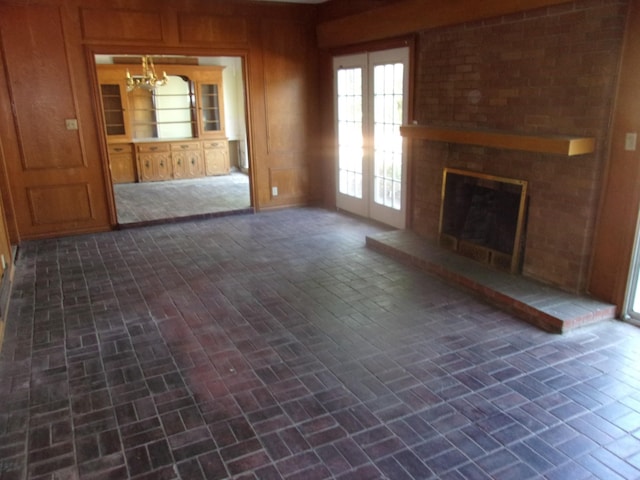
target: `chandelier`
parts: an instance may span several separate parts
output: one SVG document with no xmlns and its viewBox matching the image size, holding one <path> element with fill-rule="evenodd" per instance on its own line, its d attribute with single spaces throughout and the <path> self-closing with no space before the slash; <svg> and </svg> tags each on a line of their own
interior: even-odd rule
<svg viewBox="0 0 640 480">
<path fill-rule="evenodd" d="M 137 88 L 141 88 L 147 90 L 152 90 L 158 87 L 166 85 L 168 78 L 165 71 L 160 79 L 156 73 L 152 58 L 147 55 L 141 57 L 142 63 L 142 75 L 132 77 L 128 69 L 126 72 L 126 78 L 127 90 L 131 91 Z"/>
</svg>

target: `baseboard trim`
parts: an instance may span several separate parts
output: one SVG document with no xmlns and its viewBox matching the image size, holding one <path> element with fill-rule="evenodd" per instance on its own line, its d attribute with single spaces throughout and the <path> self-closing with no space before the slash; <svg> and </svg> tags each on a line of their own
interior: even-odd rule
<svg viewBox="0 0 640 480">
<path fill-rule="evenodd" d="M 9 307 L 15 271 L 15 262 L 17 257 L 16 253 L 18 249 L 13 249 L 12 261 L 9 264 L 0 281 L 0 351 L 1 353 L 4 341 L 4 335 L 7 317 L 8 315 Z"/>
</svg>

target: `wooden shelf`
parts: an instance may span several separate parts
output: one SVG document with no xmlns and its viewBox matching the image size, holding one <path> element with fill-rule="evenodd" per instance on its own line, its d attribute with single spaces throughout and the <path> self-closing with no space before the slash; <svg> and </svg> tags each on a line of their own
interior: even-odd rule
<svg viewBox="0 0 640 480">
<path fill-rule="evenodd" d="M 592 153 L 595 149 L 595 137 L 577 137 L 553 135 L 537 135 L 517 134 L 500 131 L 419 125 L 403 125 L 400 129 L 402 137 L 453 143 L 465 144 L 496 148 L 509 149 L 572 156 Z"/>
</svg>

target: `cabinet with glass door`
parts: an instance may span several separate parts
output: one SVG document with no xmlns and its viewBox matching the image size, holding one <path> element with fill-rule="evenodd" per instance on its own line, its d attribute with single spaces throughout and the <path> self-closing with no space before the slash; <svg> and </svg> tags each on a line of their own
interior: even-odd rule
<svg viewBox="0 0 640 480">
<path fill-rule="evenodd" d="M 108 148 L 109 167 L 113 183 L 126 183 L 135 182 L 136 176 L 135 156 L 131 143 L 130 145 L 131 135 L 128 98 L 125 79 L 119 70 L 98 68 L 98 74 L 100 99 L 103 113 L 105 133 L 107 138 Z"/>
<path fill-rule="evenodd" d="M 118 70 L 99 68 L 98 73 L 99 86 L 106 133 L 109 142 L 125 142 L 131 139 L 129 117 L 128 100 L 125 79 L 121 76 L 121 72 Z"/>
<path fill-rule="evenodd" d="M 207 67 L 199 71 L 195 75 L 199 117 L 198 120 L 199 136 L 202 138 L 225 138 L 224 111 L 223 90 L 222 73 L 223 67 Z"/>
<path fill-rule="evenodd" d="M 222 72 L 224 67 L 218 66 L 172 65 L 157 65 L 166 75 L 166 82 L 154 88 L 127 88 L 127 78 L 138 78 L 137 68 L 130 65 L 108 64 L 97 67 L 103 115 L 112 172 L 127 172 L 111 176 L 114 182 L 131 181 L 131 172 L 135 172 L 133 181 L 153 181 L 225 174 L 229 174 L 228 146 L 225 134 Z M 130 148 L 112 148 L 113 143 L 128 143 Z"/>
</svg>

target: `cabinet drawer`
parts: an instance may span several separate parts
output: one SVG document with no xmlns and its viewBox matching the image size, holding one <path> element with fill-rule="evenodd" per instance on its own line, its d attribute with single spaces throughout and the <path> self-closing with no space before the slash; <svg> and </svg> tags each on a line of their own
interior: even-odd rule
<svg viewBox="0 0 640 480">
<path fill-rule="evenodd" d="M 137 144 L 137 151 L 141 153 L 165 152 L 169 151 L 169 144 L 165 143 L 152 143 L 148 144 Z"/>
<path fill-rule="evenodd" d="M 206 149 L 219 148 L 227 148 L 228 143 L 227 141 L 219 140 L 213 140 L 209 141 L 204 141 L 202 146 Z"/>
<path fill-rule="evenodd" d="M 113 154 L 130 153 L 132 152 L 132 144 L 123 143 L 121 144 L 109 144 L 108 146 L 108 150 L 109 154 Z"/>
<path fill-rule="evenodd" d="M 171 143 L 171 150 L 174 151 L 187 151 L 200 150 L 200 142 L 181 142 L 179 143 Z"/>
</svg>

